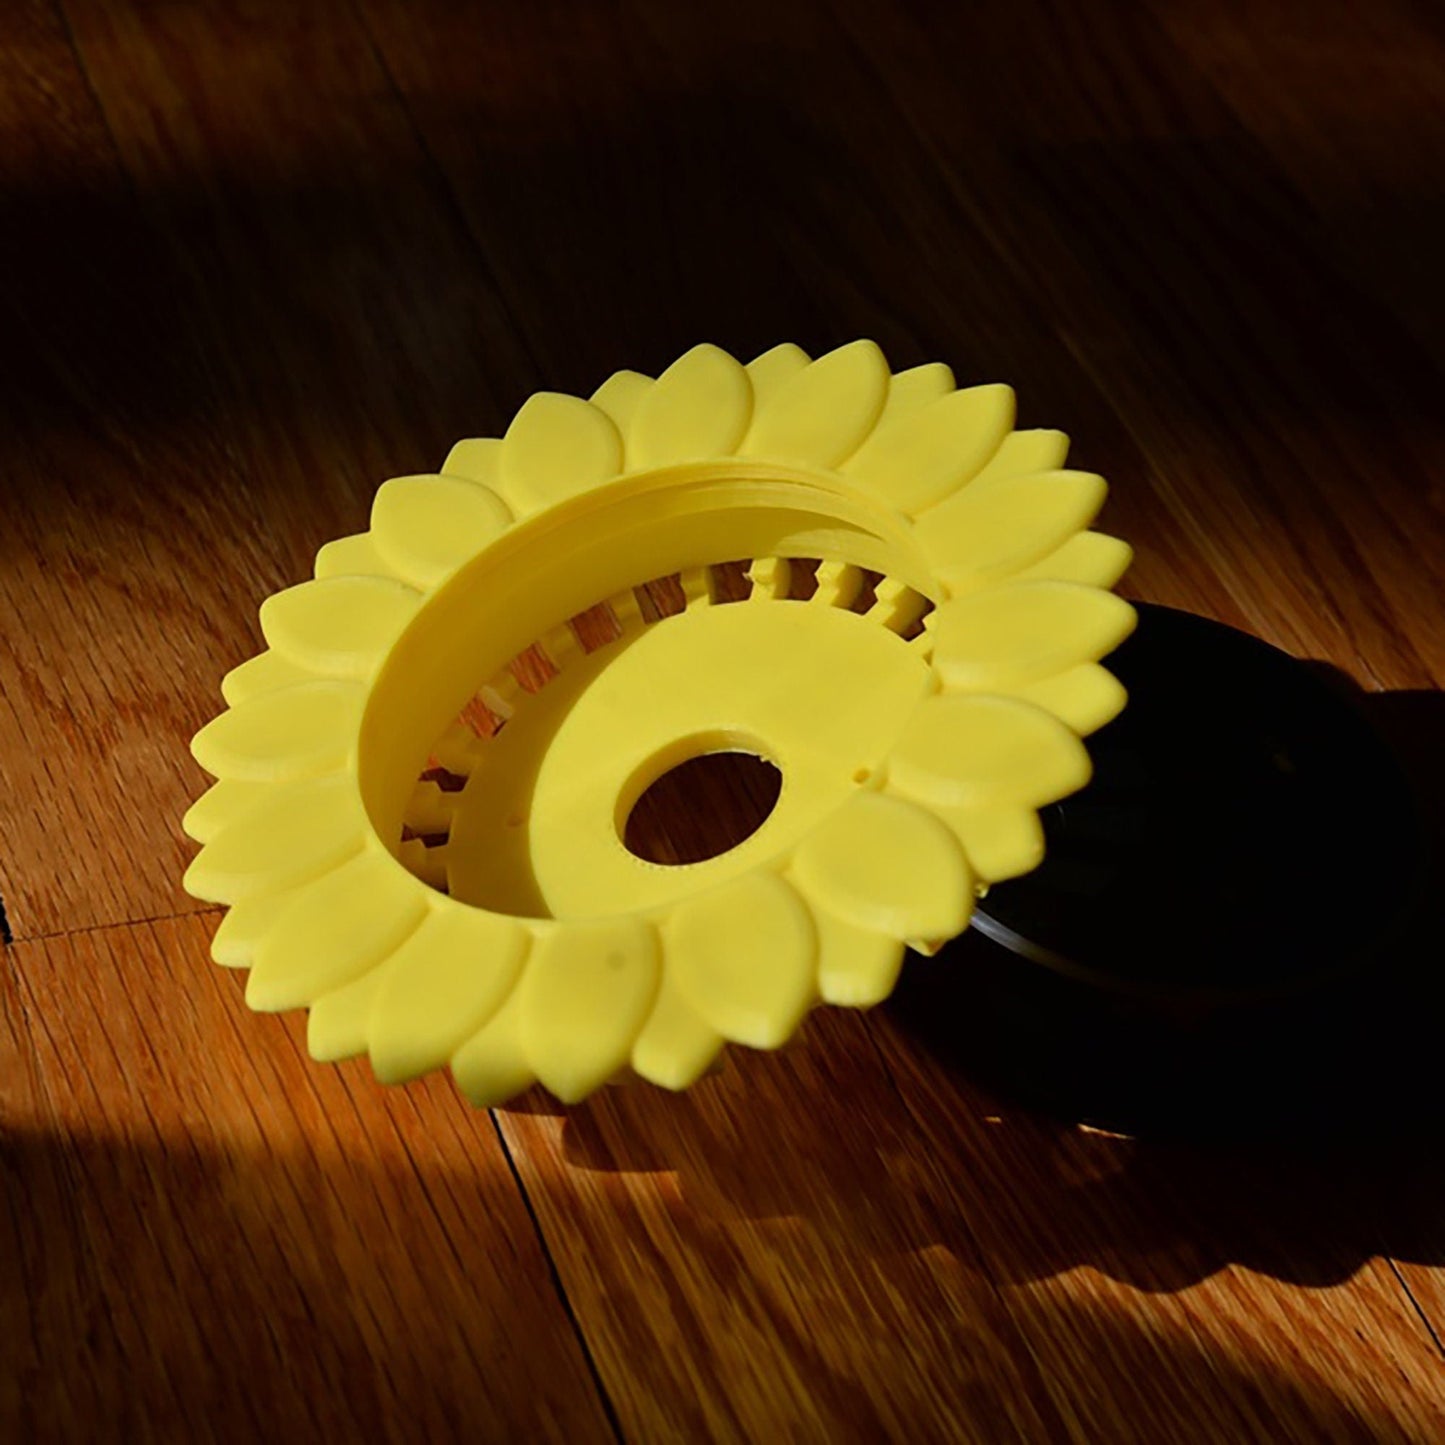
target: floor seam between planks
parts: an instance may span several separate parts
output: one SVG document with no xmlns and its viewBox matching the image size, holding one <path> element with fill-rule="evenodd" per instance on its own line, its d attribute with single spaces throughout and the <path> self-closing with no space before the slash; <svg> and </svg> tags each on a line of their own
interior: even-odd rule
<svg viewBox="0 0 1445 1445">
<path fill-rule="evenodd" d="M 208 905 L 199 908 L 178 910 L 131 919 L 120 919 L 68 928 L 55 929 L 33 934 L 25 933 L 16 936 L 7 926 L 4 942 L 8 945 L 21 946 L 49 942 L 82 935 L 139 928 L 147 925 L 189 918 L 216 917 L 225 911 L 225 905 Z"/>
<path fill-rule="evenodd" d="M 560 1303 L 576 1340 L 594 1384 L 613 1438 L 620 1443 L 626 1440 L 620 1421 L 585 1332 L 575 1311 L 541 1223 L 494 1108 L 488 1111 L 498 1142 L 535 1233 Z"/>
<path fill-rule="evenodd" d="M 1395 1259 L 1385 1255 L 1385 1261 L 1439 1353 L 1445 1358 L 1445 1345 L 1430 1318 L 1419 1302 Z"/>
</svg>

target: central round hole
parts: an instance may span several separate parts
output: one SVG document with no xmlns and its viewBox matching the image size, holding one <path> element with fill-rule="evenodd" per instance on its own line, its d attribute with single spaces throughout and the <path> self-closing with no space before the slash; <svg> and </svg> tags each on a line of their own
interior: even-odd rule
<svg viewBox="0 0 1445 1445">
<path fill-rule="evenodd" d="M 631 853 L 649 862 L 672 866 L 696 863 L 719 856 L 742 843 L 760 827 L 773 810 L 781 790 L 782 776 L 775 764 L 753 754 L 729 751 L 708 754 L 680 763 L 653 782 L 640 797 L 628 817 L 622 841 Z"/>
</svg>

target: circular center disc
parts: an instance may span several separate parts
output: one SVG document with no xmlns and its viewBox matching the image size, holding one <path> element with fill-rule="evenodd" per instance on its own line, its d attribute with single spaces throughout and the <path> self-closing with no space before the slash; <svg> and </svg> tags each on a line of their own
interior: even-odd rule
<svg viewBox="0 0 1445 1445">
<path fill-rule="evenodd" d="M 891 747 L 928 685 L 928 667 L 918 652 L 884 627 L 846 610 L 791 601 L 752 601 L 680 612 L 578 660 L 524 704 L 486 749 L 464 792 L 451 833 L 449 868 L 453 896 L 498 911 L 535 916 L 587 917 L 656 907 L 743 872 L 792 845 L 866 780 Z M 663 866 L 635 856 L 624 844 L 625 823 L 636 801 L 654 781 L 687 759 L 722 750 L 751 751 L 775 764 L 782 778 L 777 804 L 756 832 L 727 853 L 684 866 Z"/>
</svg>

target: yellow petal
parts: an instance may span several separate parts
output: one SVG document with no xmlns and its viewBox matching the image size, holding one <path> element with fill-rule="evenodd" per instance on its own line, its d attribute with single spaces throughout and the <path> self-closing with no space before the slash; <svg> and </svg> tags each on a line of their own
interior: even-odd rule
<svg viewBox="0 0 1445 1445">
<path fill-rule="evenodd" d="M 1011 387 L 991 384 L 953 392 L 893 421 L 885 420 L 842 470 L 849 479 L 876 492 L 892 505 L 914 514 L 932 505 L 970 480 L 994 453 L 1013 425 L 1015 402 Z"/>
<path fill-rule="evenodd" d="M 1061 471 L 1016 477 L 984 489 L 968 485 L 925 513 L 915 525 L 914 535 L 939 578 L 950 592 L 961 592 L 1009 576 L 1059 548 L 1070 536 L 1086 527 L 1102 506 L 1107 489 L 1103 479 L 1093 474 Z"/>
<path fill-rule="evenodd" d="M 940 363 L 930 363 L 893 374 L 880 425 L 889 423 L 953 392 L 956 385 L 953 373 L 947 365 Z"/>
<path fill-rule="evenodd" d="M 366 690 L 355 683 L 324 680 L 309 682 L 254 697 L 217 716 L 192 738 L 191 751 L 197 762 L 213 776 L 261 781 L 283 781 L 317 775 L 343 766 L 355 742 Z"/>
<path fill-rule="evenodd" d="M 278 892 L 261 894 L 241 899 L 227 911 L 212 939 L 211 957 L 219 965 L 230 968 L 250 968 L 256 947 L 295 897 L 296 889 L 288 888 Z"/>
<path fill-rule="evenodd" d="M 793 874 L 800 891 L 835 917 L 871 932 L 905 940 L 939 940 L 952 937 L 965 927 L 972 908 L 973 884 L 962 851 L 949 830 L 926 811 L 910 803 L 868 790 L 853 795 L 799 844 L 793 859 Z"/>
<path fill-rule="evenodd" d="M 754 413 L 759 412 L 788 381 L 808 366 L 810 359 L 805 351 L 793 343 L 783 343 L 758 356 L 746 366 L 754 397 Z"/>
<path fill-rule="evenodd" d="M 271 648 L 297 665 L 326 676 L 360 679 L 369 678 L 421 605 L 421 593 L 401 582 L 384 577 L 346 576 L 304 583 L 270 596 L 262 603 L 259 622 Z"/>
<path fill-rule="evenodd" d="M 701 1018 L 725 1038 L 758 1048 L 777 1048 L 795 1031 L 815 995 L 817 942 L 809 911 L 793 889 L 773 874 L 755 873 L 679 904 L 667 923 L 664 940 L 669 977 L 682 997 Z"/>
<path fill-rule="evenodd" d="M 978 487 L 1017 476 L 1057 470 L 1063 467 L 1069 448 L 1069 436 L 1057 430 L 1037 429 L 1011 432 L 971 484 Z"/>
<path fill-rule="evenodd" d="M 304 682 L 315 680 L 315 675 L 303 666 L 269 649 L 249 659 L 226 673 L 221 682 L 221 694 L 228 706 L 234 707 L 256 697 Z"/>
<path fill-rule="evenodd" d="M 1063 798 L 1088 782 L 1091 764 L 1085 747 L 1071 730 L 1038 707 L 1011 698 L 964 694 L 928 698 L 916 709 L 889 759 L 889 784 L 912 797 L 948 805 L 986 807 L 1008 804 L 1035 807 Z"/>
<path fill-rule="evenodd" d="M 630 468 L 656 468 L 687 460 L 722 457 L 733 454 L 745 432 L 752 413 L 752 392 L 746 371 L 732 356 L 714 345 L 702 344 L 691 349 L 665 370 L 641 400 L 627 435 L 627 460 Z"/>
<path fill-rule="evenodd" d="M 398 577 L 424 590 L 437 586 L 503 532 L 513 519 L 507 506 L 496 493 L 483 486 L 451 476 L 423 475 L 389 479 L 377 490 L 371 511 L 371 534 L 378 553 Z"/>
<path fill-rule="evenodd" d="M 500 1104 L 537 1082 L 523 1049 L 520 1030 L 521 990 L 514 987 L 501 1008 L 486 1025 L 463 1044 L 451 1058 L 451 1067 L 457 1085 L 474 1106 L 487 1107 Z"/>
<path fill-rule="evenodd" d="M 622 466 L 622 438 L 609 416 L 600 409 L 576 397 L 555 393 L 536 393 L 525 402 L 513 420 L 504 439 L 501 473 L 501 488 L 519 515 L 525 515 L 601 485 L 616 476 Z"/>
<path fill-rule="evenodd" d="M 631 1066 L 639 1076 L 661 1087 L 676 1090 L 686 1089 L 708 1070 L 725 1042 L 686 1002 L 673 984 L 664 976 L 650 1014 L 632 1049 Z"/>
<path fill-rule="evenodd" d="M 377 551 L 369 531 L 333 540 L 323 545 L 315 557 L 314 576 L 319 579 L 345 575 L 369 575 L 394 576 L 394 572 Z"/>
<path fill-rule="evenodd" d="M 755 411 L 754 422 L 741 450 L 747 455 L 823 468 L 835 468 L 853 454 L 872 431 L 882 411 L 890 380 L 886 360 L 872 341 L 858 341 L 840 348 L 811 363 L 782 385 L 767 403 Z"/>
<path fill-rule="evenodd" d="M 440 470 L 442 474 L 463 479 L 495 490 L 499 483 L 502 442 L 500 438 L 469 438 L 457 442 L 450 450 Z"/>
<path fill-rule="evenodd" d="M 1107 655 L 1133 631 L 1137 619 L 1133 607 L 1109 591 L 1072 583 L 1049 581 L 1025 581 L 986 589 L 947 601 L 935 610 L 933 665 L 947 688 L 976 691 L 1015 689 Z"/>
<path fill-rule="evenodd" d="M 208 842 L 267 793 L 271 785 L 235 779 L 225 779 L 215 783 L 198 799 L 194 802 L 183 817 L 181 826 L 187 836 L 200 843 Z"/>
<path fill-rule="evenodd" d="M 644 396 L 655 383 L 651 377 L 629 370 L 621 370 L 609 377 L 591 396 L 590 403 L 610 416 L 620 436 L 627 437 L 634 416 Z M 628 466 L 632 465 L 629 457 Z"/>
<path fill-rule="evenodd" d="M 1086 531 L 1071 536 L 1061 547 L 1015 574 L 1021 580 L 1043 579 L 1073 582 L 1111 589 L 1127 571 L 1133 556 L 1132 548 L 1124 541 L 1098 532 Z"/>
<path fill-rule="evenodd" d="M 655 930 L 636 918 L 622 916 L 583 923 L 566 923 L 547 932 L 536 944 L 521 983 L 521 1040 L 536 1076 L 557 1098 L 567 1103 L 578 1102 L 623 1067 L 652 1006 L 658 988 L 659 952 Z"/>
<path fill-rule="evenodd" d="M 235 903 L 244 898 L 280 890 L 326 872 L 361 850 L 369 826 L 352 780 L 340 775 L 273 788 L 268 796 L 247 810 L 203 847 L 186 871 L 184 886 L 192 896 L 209 901 Z"/>
<path fill-rule="evenodd" d="M 259 942 L 245 992 L 248 1005 L 257 1011 L 278 1011 L 305 1005 L 377 966 L 417 927 L 428 907 L 427 891 L 378 846 L 370 847 L 338 868 L 297 891 L 295 899 Z"/>
<path fill-rule="evenodd" d="M 366 1051 L 368 1022 L 373 1002 L 387 972 L 387 962 L 382 962 L 352 981 L 317 998 L 310 1007 L 307 1026 L 308 1053 L 318 1062 L 331 1062 L 356 1056 Z"/>
<path fill-rule="evenodd" d="M 465 1040 L 482 1028 L 502 1006 L 519 977 L 529 941 L 528 932 L 517 920 L 438 898 L 431 914 L 394 955 L 372 1013 L 368 1033 L 374 1075 L 384 1083 L 400 1082 L 442 1066 Z"/>
<path fill-rule="evenodd" d="M 1088 736 L 1118 716 L 1127 703 L 1127 691 L 1107 668 L 1091 662 L 1045 678 L 1016 690 L 1015 695 L 1052 713 L 1080 736 Z"/>
<path fill-rule="evenodd" d="M 1042 862 L 1045 852 L 1045 838 L 1037 812 L 1031 807 L 1016 805 L 1000 805 L 992 807 L 951 807 L 934 803 L 929 806 L 961 842 L 976 877 L 987 883 L 995 883 L 1026 874 Z"/>
<path fill-rule="evenodd" d="M 819 937 L 819 987 L 822 998 L 832 1005 L 861 1008 L 871 1007 L 891 995 L 903 963 L 904 943 L 900 938 L 857 927 L 823 910 L 814 914 Z"/>
</svg>

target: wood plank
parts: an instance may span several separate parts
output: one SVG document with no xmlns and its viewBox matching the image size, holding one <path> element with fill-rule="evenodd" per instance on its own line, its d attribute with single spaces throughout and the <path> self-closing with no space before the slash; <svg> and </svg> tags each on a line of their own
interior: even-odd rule
<svg viewBox="0 0 1445 1445">
<path fill-rule="evenodd" d="M 1073 47 L 1050 54 L 1046 85 L 1006 79 L 1030 71 L 1042 9 L 1018 6 L 992 21 L 1005 32 L 989 47 L 958 13 L 927 10 L 926 26 L 897 7 L 880 13 L 839 0 L 843 16 L 917 142 L 935 157 L 939 178 L 990 240 L 1000 286 L 1011 282 L 1043 300 L 1068 346 L 1118 410 L 1151 467 L 1145 480 L 1191 538 L 1195 580 L 1213 581 L 1211 611 L 1297 651 L 1329 659 L 1376 687 L 1438 687 L 1445 664 L 1445 635 L 1434 606 L 1444 583 L 1445 522 L 1427 481 L 1445 462 L 1438 369 L 1359 281 L 1340 271 L 1319 223 L 1307 213 L 1287 177 L 1147 19 L 1131 9 L 1127 25 L 1107 6 L 1080 11 Z"/>
<path fill-rule="evenodd" d="M 990 237 L 950 195 L 888 98 L 819 5 L 743 4 L 726 27 L 697 27 L 686 8 L 631 0 L 614 22 L 541 6 L 477 16 L 450 6 L 366 0 L 364 11 L 374 39 L 478 243 L 509 295 L 528 298 L 517 313 L 554 386 L 587 388 L 598 374 L 623 366 L 654 371 L 704 336 L 746 358 L 784 338 L 817 352 L 864 334 L 876 338 L 897 367 L 944 358 L 966 383 L 1006 379 L 1019 394 L 1020 426 L 1060 426 L 1072 434 L 1079 465 L 1106 473 L 1116 483 L 1105 522 L 1139 544 L 1130 586 L 1142 595 L 1185 606 L 1204 606 L 1193 569 L 1180 563 L 1186 532 L 1149 482 L 1147 464 L 1107 397 L 1058 336 L 1033 291 L 993 262 Z M 565 247 L 565 275 L 559 275 L 558 236 L 578 236 Z"/>
<path fill-rule="evenodd" d="M 914 1131 L 855 1016 L 815 1018 L 800 1039 L 779 1055 L 734 1051 L 725 1070 L 678 1097 L 643 1085 L 615 1088 L 566 1112 L 539 1101 L 499 1116 L 627 1439 L 1052 1440 L 1072 1438 L 1048 1397 L 1029 1348 L 1002 1306 L 954 1196 L 973 1191 L 967 1169 L 918 1148 Z"/>
<path fill-rule="evenodd" d="M 1445 1428 L 1440 1355 L 1389 1263 L 1376 1255 L 1414 1234 L 1410 1214 L 1435 1195 L 1432 1169 L 1402 1170 L 1386 1150 L 1320 1156 L 1286 1146 L 1197 1146 L 1139 1141 L 1068 1126 L 999 1102 L 931 1054 L 894 1011 L 868 1020 L 924 1145 L 937 1158 L 966 1158 L 974 1188 L 958 1194 L 960 1209 L 1041 1365 L 1054 1401 L 1088 1439 L 1157 1441 L 1169 1420 L 1169 1438 L 1195 1440 L 1424 1440 Z M 967 1004 L 967 988 L 949 995 L 955 1007 Z M 950 967 L 968 967 L 963 950 Z"/>
<path fill-rule="evenodd" d="M 346 7 L 134 7 L 84 3 L 67 9 L 84 73 L 51 6 L 7 8 L 0 51 L 0 147 L 17 223 L 4 236 L 0 303 L 10 317 L 1 364 L 8 411 L 0 605 L 24 623 L 2 629 L 0 719 L 0 884 L 17 937 L 195 909 L 178 887 L 188 852 L 177 819 L 205 782 L 186 757 L 187 738 L 218 706 L 219 677 L 258 646 L 255 607 L 266 594 L 306 575 L 318 544 L 364 525 L 372 490 L 388 475 L 430 469 L 457 436 L 496 430 L 536 382 L 495 291 L 428 178 L 425 159 Z"/>
<path fill-rule="evenodd" d="M 184 906 L 178 883 L 183 851 L 174 826 L 175 809 L 197 780 L 182 743 L 209 707 L 223 662 L 250 642 L 244 603 L 253 587 L 273 585 L 281 577 L 261 523 L 268 496 L 251 505 L 217 434 L 215 394 L 183 300 L 154 261 L 159 245 L 127 193 L 105 132 L 51 5 L 8 6 L 0 28 L 0 157 L 7 193 L 7 223 L 0 231 L 0 390 L 5 444 L 0 499 L 6 550 L 0 577 L 0 885 L 13 931 L 22 936 L 105 919 L 174 911 Z M 282 507 L 275 516 L 282 530 L 295 521 L 294 508 Z M 233 494 L 225 513 L 212 507 L 218 491 Z"/>
<path fill-rule="evenodd" d="M 1445 169 L 1445 139 L 1436 123 L 1445 97 L 1445 31 L 1429 7 L 1383 0 L 1363 7 L 1344 0 L 1283 0 L 1264 8 L 1241 3 L 1178 4 L 1171 2 L 1151 7 L 1177 49 L 1216 88 L 1238 120 L 1280 164 L 1315 213 L 1342 269 L 1387 303 L 1418 345 L 1439 363 L 1445 355 L 1445 289 L 1436 260 L 1445 246 L 1445 223 L 1437 200 Z"/>
<path fill-rule="evenodd" d="M 105 1427 L 129 1439 L 449 1438 L 611 1439 L 606 1414 L 489 1115 L 469 1110 L 445 1081 L 383 1091 L 364 1067 L 320 1068 L 306 1060 L 299 1021 L 251 1017 L 242 1004 L 240 980 L 207 962 L 208 915 L 13 945 L 6 955 L 31 1039 L 45 1108 L 5 1105 L 7 1216 L 20 1222 L 23 1270 L 5 1270 L 0 1311 L 31 1316 L 5 1351 L 0 1400 L 19 1398 L 23 1428 L 10 1438 L 81 1439 Z"/>
<path fill-rule="evenodd" d="M 1394 1266 L 1402 1282 L 1409 1292 L 1441 1352 L 1445 1354 L 1445 1269 L 1438 1263 L 1422 1263 L 1403 1258 L 1395 1262 Z M 1425 1236 L 1430 1250 L 1429 1259 L 1437 1260 L 1443 1248 L 1438 1230 L 1438 1215 L 1431 1215 L 1429 1233 Z"/>
<path fill-rule="evenodd" d="M 1213 1441 L 1433 1439 L 1445 1417 L 1439 1355 L 1389 1265 L 1372 1256 L 1396 1235 L 1376 1236 L 1374 1208 L 1391 1187 L 1378 1176 L 1353 1217 L 1339 1207 L 1339 1170 L 1282 1169 L 1270 1158 L 1157 1149 L 1052 1125 L 947 1075 L 889 1022 L 872 1028 L 907 1111 L 889 1097 L 869 1035 L 854 1017 L 826 1014 L 784 1055 L 731 1054 L 726 1072 L 676 1099 L 636 1085 L 567 1112 L 538 1103 L 502 1114 L 541 1221 L 628 1435 L 747 1438 L 781 1425 L 805 1438 L 886 1439 L 906 1424 L 915 1438 L 1044 1438 Z M 1050 1405 L 1032 1423 L 999 1413 L 1039 1367 Z"/>
<path fill-rule="evenodd" d="M 795 184 L 816 157 L 795 117 L 744 71 L 726 86 L 691 67 L 675 67 L 632 6 L 496 6 L 477 12 L 439 2 L 417 7 L 391 0 L 367 0 L 361 7 L 370 33 L 493 274 L 516 307 L 517 318 L 551 386 L 585 394 L 610 372 L 623 366 L 652 374 L 705 338 L 750 357 L 782 340 L 852 339 L 798 282 Z"/>
</svg>

